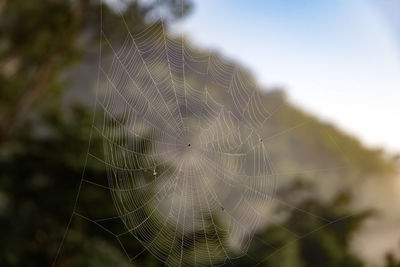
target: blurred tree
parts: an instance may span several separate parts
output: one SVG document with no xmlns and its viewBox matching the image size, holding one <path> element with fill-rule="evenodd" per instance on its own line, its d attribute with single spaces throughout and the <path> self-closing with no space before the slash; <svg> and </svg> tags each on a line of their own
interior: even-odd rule
<svg viewBox="0 0 400 267">
<path fill-rule="evenodd" d="M 400 267 L 400 259 L 398 258 L 396 258 L 395 254 L 390 252 L 386 256 L 385 263 L 385 267 Z"/>
<path fill-rule="evenodd" d="M 0 231 L 0 266 L 48 266 L 52 263 L 72 209 L 77 188 L 85 162 L 85 148 L 87 147 L 92 113 L 85 107 L 72 104 L 65 108 L 61 104 L 65 87 L 62 75 L 75 64 L 80 62 L 87 52 L 99 43 L 99 16 L 101 8 L 107 20 L 103 22 L 104 28 L 113 27 L 113 41 L 122 37 L 117 23 L 121 23 L 120 14 L 112 7 L 99 1 L 85 0 L 39 0 L 35 1 L 15 0 L 1 0 L 0 5 Z M 108 243 L 100 231 L 89 231 L 83 225 L 71 233 L 74 244 L 82 244 L 57 262 L 59 266 L 123 266 L 127 258 L 115 246 Z M 185 0 L 184 13 L 178 11 L 178 1 L 168 0 L 146 4 L 139 1 L 122 1 L 124 6 L 121 12 L 129 17 L 128 26 L 138 31 L 145 27 L 149 17 L 161 4 L 169 11 L 169 20 L 177 19 L 189 10 L 190 4 Z M 93 164 L 86 165 L 86 172 L 90 175 L 105 175 L 104 170 Z M 93 196 L 92 202 L 103 209 L 112 208 L 109 204 Z M 94 149 L 101 149 L 101 140 L 94 137 L 91 142 Z"/>
<path fill-rule="evenodd" d="M 349 217 L 350 211 L 348 205 L 351 199 L 348 192 L 339 193 L 330 203 L 321 203 L 321 200 L 313 198 L 313 188 L 312 184 L 299 180 L 278 192 L 278 198 L 289 203 L 296 199 L 295 209 L 282 205 L 278 205 L 278 213 L 285 214 L 286 218 L 282 224 L 269 226 L 265 231 L 257 234 L 254 243 L 249 249 L 249 257 L 241 258 L 233 263 L 237 266 L 253 266 L 259 264 L 259 266 L 284 267 L 288 266 L 295 267 L 312 267 L 319 266 L 334 267 L 338 266 L 355 267 L 361 267 L 365 265 L 361 258 L 351 251 L 350 242 L 353 235 L 358 229 L 366 218 L 372 214 L 369 210 Z M 304 210 L 311 213 L 305 215 Z M 319 214 L 316 217 L 310 214 Z"/>
<path fill-rule="evenodd" d="M 0 127 L 0 146 L 4 143 L 12 133 L 24 129 L 24 122 L 32 120 L 32 116 L 26 116 L 34 111 L 37 120 L 42 112 L 48 112 L 50 108 L 58 109 L 58 100 L 63 88 L 60 79 L 61 74 L 73 64 L 78 62 L 87 51 L 99 41 L 99 20 L 100 8 L 107 20 L 102 22 L 105 31 L 113 33 L 115 38 L 121 38 L 124 31 L 118 31 L 123 28 L 120 17 L 121 13 L 105 4 L 99 4 L 99 0 L 70 0 L 66 1 L 56 0 L 25 1 L 21 0 L 2 0 L 0 8 Z M 141 31 L 146 25 L 145 21 L 156 9 L 161 7 L 170 11 L 167 16 L 171 21 L 187 13 L 190 8 L 190 4 L 184 0 L 183 14 L 179 9 L 182 1 L 166 0 L 145 5 L 138 3 L 141 1 L 121 1 L 124 5 L 122 12 L 127 15 L 127 25 L 135 31 Z M 40 105 L 36 105 L 40 99 Z"/>
</svg>

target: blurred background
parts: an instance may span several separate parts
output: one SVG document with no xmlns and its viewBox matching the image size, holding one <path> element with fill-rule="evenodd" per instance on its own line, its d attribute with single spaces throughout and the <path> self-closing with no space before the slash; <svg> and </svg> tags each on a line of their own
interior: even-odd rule
<svg viewBox="0 0 400 267">
<path fill-rule="evenodd" d="M 164 17 L 168 35 L 171 39 L 183 33 L 189 44 L 202 54 L 213 53 L 222 60 L 234 60 L 255 77 L 263 105 L 274 111 L 264 135 L 272 140 L 268 145 L 279 178 L 277 196 L 298 209 L 276 206 L 277 210 L 287 209 L 277 225 L 271 224 L 258 231 L 246 257 L 227 262 L 226 266 L 312 266 L 400 266 L 400 142 L 399 109 L 400 91 L 400 2 L 396 0 L 378 1 L 248 1 L 186 1 L 183 13 L 181 1 L 127 1 L 110 0 L 102 2 L 89 0 L 0 0 L 0 266 L 103 266 L 130 266 L 129 255 L 135 256 L 133 263 L 138 266 L 160 266 L 164 265 L 137 242 L 128 239 L 122 248 L 117 240 L 100 226 L 71 214 L 77 206 L 81 214 L 112 214 L 115 205 L 96 190 L 79 186 L 83 177 L 107 177 L 105 166 L 87 158 L 88 151 L 103 151 L 103 139 L 92 131 L 98 77 L 100 37 L 100 9 L 103 15 L 102 26 L 116 46 L 121 45 L 126 35 L 126 29 L 121 19 L 122 12 L 133 35 L 140 32 L 156 21 L 161 12 Z M 301 211 L 327 218 L 334 223 L 329 225 Z M 121 228 L 119 223 L 111 220 L 105 229 Z M 112 51 L 103 48 L 103 57 Z M 297 234 L 296 239 L 283 228 Z M 76 198 L 79 189 L 83 197 Z"/>
</svg>

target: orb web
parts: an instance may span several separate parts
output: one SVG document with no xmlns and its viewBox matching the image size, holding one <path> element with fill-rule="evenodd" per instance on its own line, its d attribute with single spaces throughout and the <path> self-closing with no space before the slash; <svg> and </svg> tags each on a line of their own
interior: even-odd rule
<svg viewBox="0 0 400 267">
<path fill-rule="evenodd" d="M 101 49 L 108 53 L 100 53 L 98 88 L 96 98 L 97 113 L 94 119 L 101 115 L 101 122 L 93 124 L 92 133 L 100 136 L 103 143 L 103 152 L 95 154 L 89 150 L 88 155 L 105 166 L 107 175 L 106 182 L 100 182 L 93 177 L 82 177 L 77 199 L 83 194 L 83 183 L 106 190 L 110 194 L 115 210 L 115 214 L 99 218 L 79 211 L 76 203 L 72 216 L 77 216 L 96 224 L 116 238 L 132 263 L 146 251 L 168 266 L 213 266 L 227 263 L 246 254 L 256 232 L 268 224 L 280 227 L 292 235 L 294 242 L 314 232 L 298 233 L 279 224 L 279 219 L 269 218 L 269 202 L 276 202 L 325 223 L 320 227 L 316 227 L 315 231 L 336 222 L 302 209 L 275 196 L 276 179 L 289 173 L 275 172 L 268 146 L 269 141 L 304 125 L 304 121 L 276 133 L 266 134 L 267 122 L 274 114 L 265 108 L 259 88 L 248 72 L 239 65 L 215 53 L 198 49 L 181 36 L 174 36 L 168 33 L 162 17 L 141 31 L 132 31 L 121 13 L 121 20 L 126 34 L 124 39 L 116 41 L 111 38 L 112 32 L 101 28 Z M 139 242 L 142 252 L 131 254 L 125 243 Z M 114 229 L 108 227 L 107 222 L 121 221 L 121 227 Z M 269 241 L 259 240 L 267 245 Z M 284 245 L 273 250 L 279 251 Z M 312 172 L 322 171 L 315 168 Z M 340 166 L 329 169 L 344 168 Z"/>
<path fill-rule="evenodd" d="M 268 118 L 269 114 L 261 104 L 257 89 L 240 68 L 212 54 L 199 53 L 181 37 L 170 38 L 166 35 L 163 22 L 158 21 L 137 35 L 128 32 L 123 44 L 117 49 L 103 32 L 102 36 L 112 54 L 108 68 L 100 67 L 104 81 L 102 85 L 103 97 L 99 101 L 105 115 L 102 133 L 104 144 L 104 152 L 109 184 L 112 189 L 113 201 L 126 230 L 123 234 L 129 234 L 140 242 L 145 249 L 170 266 L 191 265 L 214 265 L 245 254 L 252 236 L 260 223 L 259 207 L 264 206 L 274 191 L 273 170 L 268 160 L 267 152 L 258 130 Z"/>
</svg>

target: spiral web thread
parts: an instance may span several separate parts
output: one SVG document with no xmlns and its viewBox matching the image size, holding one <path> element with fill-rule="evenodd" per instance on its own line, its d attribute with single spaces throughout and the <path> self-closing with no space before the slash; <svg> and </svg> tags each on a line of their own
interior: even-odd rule
<svg viewBox="0 0 400 267">
<path fill-rule="evenodd" d="M 212 53 L 206 54 L 198 52 L 181 37 L 168 37 L 163 18 L 137 34 L 131 33 L 121 14 L 127 32 L 125 40 L 118 46 L 112 44 L 106 32 L 101 28 L 102 43 L 113 55 L 109 59 L 101 58 L 99 68 L 99 86 L 95 105 L 102 110 L 103 120 L 101 127 L 92 125 L 93 134 L 98 134 L 103 138 L 104 151 L 102 155 L 92 153 L 89 148 L 88 157 L 104 164 L 107 170 L 107 183 L 101 183 L 83 175 L 77 199 L 84 184 L 97 187 L 110 193 L 116 210 L 116 215 L 102 218 L 93 218 L 87 214 L 81 214 L 75 205 L 72 217 L 77 216 L 96 224 L 116 238 L 132 263 L 146 250 L 168 266 L 212 266 L 231 262 L 235 258 L 245 255 L 256 231 L 267 224 L 276 224 L 265 212 L 269 202 L 276 202 L 323 221 L 323 228 L 334 222 L 285 202 L 274 195 L 276 178 L 283 174 L 275 172 L 267 147 L 269 141 L 302 125 L 297 125 L 272 136 L 263 137 L 262 131 L 272 114 L 262 104 L 258 88 L 249 74 L 235 64 L 224 60 Z M 139 254 L 131 255 L 125 244 L 137 240 L 143 248 Z M 120 220 L 123 226 L 119 229 L 109 229 L 106 222 Z M 310 234 L 314 231 L 300 235 L 278 225 L 293 236 L 293 242 Z M 267 241 L 259 240 L 267 245 Z"/>
<path fill-rule="evenodd" d="M 239 71 L 218 61 L 215 57 L 198 55 L 185 46 L 183 39 L 174 40 L 166 37 L 163 31 L 163 25 L 156 24 L 135 36 L 129 33 L 122 47 L 116 52 L 104 33 L 103 38 L 113 51 L 114 57 L 108 71 L 100 69 L 107 81 L 105 97 L 100 103 L 106 114 L 106 123 L 101 133 L 106 141 L 105 162 L 108 167 L 109 183 L 113 193 L 115 205 L 127 229 L 123 234 L 130 233 L 159 259 L 172 266 L 185 265 L 212 265 L 232 257 L 229 241 L 238 247 L 239 254 L 245 253 L 254 230 L 259 223 L 260 217 L 254 207 L 265 203 L 270 193 L 256 194 L 259 190 L 273 189 L 271 182 L 274 173 L 268 161 L 264 144 L 253 127 L 267 120 L 268 114 L 257 101 L 256 89 L 249 88 L 250 83 L 241 78 Z M 211 83 L 222 90 L 235 101 L 235 106 L 229 107 L 219 104 L 207 90 Z M 192 82 L 189 75 L 196 75 L 202 77 Z M 115 118 L 122 114 L 123 123 Z M 157 229 L 158 233 L 154 236 L 152 230 Z M 182 255 L 188 251 L 190 256 Z M 142 216 L 134 213 L 142 213 L 146 213 Z M 217 217 L 221 225 L 216 222 Z"/>
</svg>

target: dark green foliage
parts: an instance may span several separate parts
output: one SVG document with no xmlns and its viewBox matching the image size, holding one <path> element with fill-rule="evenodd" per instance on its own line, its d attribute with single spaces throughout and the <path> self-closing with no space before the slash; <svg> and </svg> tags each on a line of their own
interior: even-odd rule
<svg viewBox="0 0 400 267">
<path fill-rule="evenodd" d="M 0 215 L 0 266 L 50 266 L 54 260 L 75 202 L 75 198 L 85 164 L 85 157 L 89 141 L 92 119 L 92 111 L 86 107 L 73 105 L 66 107 L 61 105 L 66 82 L 63 78 L 63 73 L 81 60 L 94 46 L 98 47 L 100 23 L 100 7 L 111 22 L 104 22 L 106 27 L 113 27 L 114 38 L 123 38 L 113 23 L 120 20 L 120 14 L 104 4 L 101 8 L 98 1 L 84 0 L 38 0 L 32 1 L 18 0 L 0 1 Z M 83 220 L 74 220 L 66 241 L 68 243 L 57 262 L 57 266 L 125 266 L 127 259 L 114 238 L 110 238 L 103 230 Z M 144 7 L 132 0 L 123 11 L 133 15 L 128 21 L 129 27 L 141 30 L 146 26 L 145 19 L 156 7 L 153 5 Z M 89 198 L 81 201 L 80 209 L 103 212 L 114 207 L 98 191 L 93 190 L 87 194 Z M 87 161 L 85 172 L 88 177 L 106 177 L 104 167 L 93 161 Z M 91 141 L 91 149 L 93 153 L 102 150 L 102 140 L 94 134 Z M 138 244 L 132 244 L 131 249 L 138 252 L 141 248 Z M 166 2 L 166 6 L 173 8 L 174 3 Z"/>
<path fill-rule="evenodd" d="M 370 212 L 366 211 L 351 215 L 347 207 L 350 200 L 347 192 L 344 192 L 328 203 L 322 203 L 318 199 L 306 198 L 298 202 L 295 210 L 283 204 L 280 208 L 289 215 L 283 224 L 273 225 L 267 228 L 265 232 L 257 234 L 254 242 L 250 248 L 247 257 L 242 258 L 235 262 L 235 266 L 250 266 L 254 265 L 275 267 L 294 266 L 304 267 L 323 266 L 332 267 L 341 266 L 360 267 L 365 265 L 361 259 L 350 250 L 350 239 L 360 226 L 364 219 L 370 216 Z M 285 189 L 292 194 L 310 192 L 314 189 L 309 187 L 304 187 L 298 182 Z M 305 216 L 304 211 L 311 212 Z M 285 200 L 284 195 L 281 195 L 282 199 Z"/>
<path fill-rule="evenodd" d="M 387 254 L 386 257 L 385 267 L 400 267 L 400 258 L 396 257 L 397 256 L 393 253 L 391 252 Z M 396 251 L 399 252 L 400 250 Z"/>
</svg>

